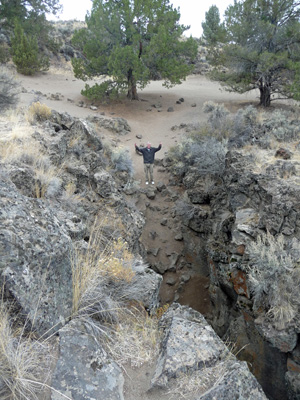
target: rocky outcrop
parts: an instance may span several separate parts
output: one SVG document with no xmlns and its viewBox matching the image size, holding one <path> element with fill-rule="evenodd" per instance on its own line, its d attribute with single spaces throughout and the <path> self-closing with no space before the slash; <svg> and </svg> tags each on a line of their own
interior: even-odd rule
<svg viewBox="0 0 300 400">
<path fill-rule="evenodd" d="M 58 210 L 48 202 L 30 198 L 23 195 L 10 180 L 8 175 L 5 171 L 4 166 L 0 165 L 0 200 L 1 206 L 0 217 L 0 249 L 1 257 L 0 262 L 1 286 L 4 285 L 8 295 L 12 297 L 34 327 L 41 333 L 49 331 L 54 327 L 60 326 L 71 313 L 71 275 L 70 254 L 72 246 L 72 240 L 69 232 L 68 225 L 76 225 L 76 222 L 72 221 L 66 213 L 58 216 Z"/>
<path fill-rule="evenodd" d="M 75 247 L 84 248 L 88 239 L 96 217 L 101 211 L 114 213 L 123 223 L 127 241 L 131 249 L 136 252 L 139 248 L 139 239 L 144 222 L 142 216 L 128 205 L 115 178 L 105 170 L 109 160 L 104 158 L 102 141 L 93 128 L 88 122 L 72 118 L 67 114 L 61 114 L 53 112 L 51 121 L 47 121 L 42 128 L 38 126 L 31 139 L 31 145 L 41 149 L 43 156 L 40 160 L 41 165 L 36 165 L 25 151 L 19 160 L 0 164 L 0 223 L 1 251 L 0 268 L 1 282 L 5 287 L 7 296 L 15 300 L 23 315 L 39 333 L 50 333 L 52 329 L 57 329 L 70 318 L 72 305 L 72 274 L 71 255 Z M 155 286 L 157 281 L 147 273 L 147 279 L 143 280 L 146 287 Z M 41 178 L 39 173 L 41 167 L 43 171 L 56 170 L 58 176 L 45 175 Z M 135 300 L 143 301 L 145 293 L 140 292 Z M 119 210 L 112 211 L 111 205 L 117 205 Z M 66 192 L 71 185 L 72 193 Z"/>
<path fill-rule="evenodd" d="M 123 391 L 124 378 L 121 368 L 109 358 L 93 334 L 83 322 L 74 320 L 59 331 L 59 355 L 53 375 L 52 379 L 51 400 L 61 400 L 67 397 L 76 400 L 85 399 L 88 400 L 93 399 L 124 400 Z"/>
<path fill-rule="evenodd" d="M 118 317 L 115 305 L 131 306 L 148 312 L 156 318 L 162 276 L 148 267 L 137 254 L 150 251 L 154 258 L 159 254 L 159 247 L 143 249 L 139 242 L 144 223 L 144 216 L 126 201 L 124 179 L 107 168 L 111 160 L 104 154 L 102 141 L 96 124 L 72 118 L 66 114 L 53 113 L 50 121 L 38 126 L 30 139 L 31 146 L 37 146 L 42 156 L 38 163 L 45 169 L 57 172 L 47 177 L 37 174 L 37 164 L 26 153 L 16 159 L 0 164 L 0 276 L 5 300 L 12 300 L 26 321 L 28 329 L 32 329 L 39 335 L 47 336 L 55 332 L 58 337 L 53 362 L 54 368 L 51 385 L 51 399 L 58 400 L 67 397 L 74 399 L 108 399 L 123 400 L 124 373 L 104 345 L 113 329 L 117 330 Z M 200 314 L 188 308 L 175 304 L 165 313 L 160 323 L 163 334 L 157 366 L 152 379 L 152 389 L 163 390 L 181 378 L 181 374 L 198 373 L 203 374 L 208 367 L 214 374 L 219 368 L 223 373 L 206 389 L 200 385 L 201 398 L 228 397 L 231 392 L 243 398 L 265 399 L 261 389 L 245 365 L 236 360 Z M 103 222 L 107 216 L 108 221 L 103 230 L 103 246 L 107 240 L 123 237 L 134 257 L 130 259 L 132 274 L 124 283 L 114 279 L 114 274 L 95 288 L 102 297 L 92 304 L 91 316 L 74 309 L 72 301 L 72 257 L 75 248 L 85 254 L 89 251 L 94 223 Z M 158 195 L 165 199 L 164 217 L 158 216 L 161 227 L 172 233 L 177 251 L 167 250 L 158 271 L 163 274 L 165 263 L 168 272 L 174 272 L 188 249 L 196 253 L 197 241 L 192 241 L 187 245 L 183 243 L 188 227 L 180 232 L 176 228 L 179 221 L 174 212 L 169 210 L 170 201 L 178 199 L 178 194 L 160 182 L 153 190 L 154 199 L 147 197 L 147 208 L 153 212 L 151 203 Z M 204 213 L 193 213 L 194 220 L 188 228 L 199 232 L 199 218 L 204 218 Z M 181 265 L 183 273 L 180 280 L 182 284 L 191 280 L 187 265 Z M 156 234 L 153 230 L 151 241 L 155 239 Z M 172 285 L 172 280 L 169 276 L 168 284 Z M 118 260 L 114 259 L 118 269 Z"/>
<path fill-rule="evenodd" d="M 300 236 L 299 221 L 300 213 L 299 202 L 300 192 L 299 179 L 300 165 L 295 157 L 281 150 L 273 154 L 277 158 L 257 168 L 255 156 L 232 150 L 227 153 L 225 172 L 220 179 L 207 175 L 205 180 L 192 166 L 182 180 L 186 192 L 185 215 L 189 217 L 183 220 L 183 225 L 188 229 L 184 236 L 186 242 L 201 238 L 204 248 L 197 249 L 199 253 L 207 252 L 207 265 L 210 271 L 210 297 L 214 307 L 211 324 L 219 335 L 237 343 L 241 351 L 238 356 L 248 362 L 252 370 L 261 383 L 267 395 L 274 399 L 294 398 L 292 394 L 293 387 L 298 390 L 295 384 L 295 374 L 299 374 L 298 361 L 292 363 L 288 361 L 296 349 L 299 331 L 297 318 L 290 319 L 288 323 L 277 325 L 265 316 L 263 309 L 255 309 L 248 275 L 249 267 L 249 254 L 248 247 L 263 233 L 268 232 L 273 236 L 283 235 L 283 239 L 291 257 L 295 260 L 299 260 Z M 289 389 L 287 394 L 285 375 L 287 376 Z M 294 290 L 283 287 L 281 291 Z"/>
<path fill-rule="evenodd" d="M 262 389 L 250 372 L 245 362 L 237 361 L 201 314 L 188 307 L 173 304 L 163 316 L 160 323 L 163 333 L 161 343 L 161 348 L 152 383 L 152 387 L 166 387 L 171 384 L 176 386 L 175 378 L 179 378 L 186 374 L 192 377 L 193 373 L 198 373 L 198 396 L 193 397 L 199 399 L 228 399 L 236 398 L 248 400 L 253 399 L 266 399 Z M 209 384 L 205 382 L 209 374 L 211 374 Z"/>
</svg>

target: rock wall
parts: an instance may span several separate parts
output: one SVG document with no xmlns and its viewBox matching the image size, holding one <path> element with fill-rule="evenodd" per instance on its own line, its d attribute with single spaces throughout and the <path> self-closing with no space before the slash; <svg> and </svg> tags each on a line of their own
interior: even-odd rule
<svg viewBox="0 0 300 400">
<path fill-rule="evenodd" d="M 205 181 L 191 168 L 182 181 L 187 196 L 186 201 L 193 209 L 190 218 L 182 223 L 189 228 L 186 237 L 199 238 L 203 241 L 205 249 L 198 249 L 199 254 L 207 252 L 207 263 L 210 273 L 210 296 L 213 306 L 213 314 L 210 322 L 219 335 L 236 344 L 240 350 L 239 358 L 247 361 L 251 370 L 259 380 L 270 399 L 292 399 L 299 398 L 299 391 L 296 383 L 300 365 L 296 357 L 299 328 L 296 317 L 280 328 L 263 316 L 263 310 L 256 310 L 253 305 L 253 296 L 250 289 L 247 268 L 249 261 L 247 246 L 258 238 L 260 234 L 268 232 L 273 236 L 282 235 L 291 255 L 295 260 L 299 259 L 300 225 L 300 208 L 299 204 L 300 192 L 299 179 L 300 165 L 296 158 L 287 159 L 274 152 L 274 161 L 258 167 L 254 157 L 241 151 L 232 150 L 227 153 L 225 173 L 220 180 L 208 175 Z M 290 290 L 285 286 L 282 290 Z"/>
</svg>

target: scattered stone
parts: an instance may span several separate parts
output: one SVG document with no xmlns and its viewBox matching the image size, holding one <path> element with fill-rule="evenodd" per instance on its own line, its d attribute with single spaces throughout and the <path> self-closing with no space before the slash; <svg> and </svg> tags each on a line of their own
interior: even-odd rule
<svg viewBox="0 0 300 400">
<path fill-rule="evenodd" d="M 292 154 L 289 150 L 282 148 L 281 148 L 276 151 L 275 156 L 277 158 L 281 158 L 285 160 L 287 160 L 291 159 L 292 155 Z"/>
<path fill-rule="evenodd" d="M 148 253 L 151 254 L 156 257 L 158 254 L 160 250 L 159 246 L 158 248 L 153 248 L 148 250 Z"/>
<path fill-rule="evenodd" d="M 167 112 L 174 112 L 174 108 L 173 107 L 169 107 L 167 110 Z"/>
<path fill-rule="evenodd" d="M 197 106 L 196 103 L 192 103 L 191 106 L 192 107 L 196 107 Z"/>
<path fill-rule="evenodd" d="M 173 286 L 175 285 L 177 281 L 177 277 L 173 275 L 169 275 L 171 276 L 167 276 L 166 280 L 165 278 L 165 283 L 169 285 L 169 286 Z"/>
<path fill-rule="evenodd" d="M 185 101 L 184 98 L 180 98 L 179 100 L 180 102 L 184 102 Z"/>
<path fill-rule="evenodd" d="M 141 140 L 142 139 L 142 135 L 138 134 L 137 133 L 136 138 Z"/>
<path fill-rule="evenodd" d="M 166 226 L 167 225 L 168 219 L 167 218 L 163 218 L 160 223 L 162 226 Z"/>
<path fill-rule="evenodd" d="M 156 103 L 158 104 L 152 104 L 151 107 L 158 109 L 159 109 L 163 106 L 162 105 L 161 103 Z"/>
<path fill-rule="evenodd" d="M 98 109 L 98 107 L 94 106 L 90 106 L 90 109 L 94 111 L 97 111 Z"/>
<path fill-rule="evenodd" d="M 186 283 L 191 279 L 191 275 L 189 273 L 185 273 L 183 274 L 182 274 L 180 278 L 180 282 L 185 283 Z"/>
<path fill-rule="evenodd" d="M 157 190 L 160 192 L 165 189 L 166 189 L 166 185 L 162 182 L 158 182 L 158 184 L 156 186 Z"/>
<path fill-rule="evenodd" d="M 183 240 L 183 236 L 182 233 L 177 234 L 174 238 L 174 239 L 178 241 L 182 241 Z"/>
<path fill-rule="evenodd" d="M 151 268 L 156 272 L 162 275 L 168 270 L 168 266 L 159 261 L 158 261 L 156 262 L 155 262 L 151 264 Z"/>
<path fill-rule="evenodd" d="M 150 200 L 154 200 L 156 196 L 155 191 L 153 190 L 148 190 L 147 192 L 146 190 L 146 195 Z"/>
<path fill-rule="evenodd" d="M 170 271 L 175 271 L 176 269 L 176 265 L 178 261 L 179 258 L 179 254 L 174 252 L 173 251 L 169 257 L 170 261 L 170 263 L 168 269 Z"/>
</svg>

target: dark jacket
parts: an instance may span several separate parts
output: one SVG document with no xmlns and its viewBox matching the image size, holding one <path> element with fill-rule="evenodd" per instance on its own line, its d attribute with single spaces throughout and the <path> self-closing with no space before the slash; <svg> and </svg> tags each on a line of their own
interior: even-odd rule
<svg viewBox="0 0 300 400">
<path fill-rule="evenodd" d="M 160 150 L 162 146 L 161 147 L 161 143 L 157 148 L 151 146 L 149 150 L 146 146 L 146 148 L 140 148 L 137 146 L 135 146 L 137 150 L 143 154 L 143 157 L 144 163 L 148 164 L 153 164 L 154 162 L 155 153 Z"/>
</svg>

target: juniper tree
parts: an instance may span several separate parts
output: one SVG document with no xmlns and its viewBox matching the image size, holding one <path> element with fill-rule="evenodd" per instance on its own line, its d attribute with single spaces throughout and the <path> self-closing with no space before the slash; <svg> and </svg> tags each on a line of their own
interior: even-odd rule
<svg viewBox="0 0 300 400">
<path fill-rule="evenodd" d="M 34 14 L 39 15 L 47 13 L 57 13 L 61 9 L 61 5 L 59 4 L 59 0 L 0 0 L 0 14 L 2 19 L 1 23 L 13 27 L 15 19 L 19 21 L 23 21 L 29 17 Z"/>
<path fill-rule="evenodd" d="M 219 9 L 213 4 L 205 14 L 205 20 L 202 24 L 203 33 L 203 37 L 206 41 L 208 45 L 215 45 L 219 42 L 225 42 L 226 33 L 225 28 L 223 23 L 221 23 L 220 18 Z"/>
<path fill-rule="evenodd" d="M 20 24 L 16 21 L 15 26 L 14 35 L 12 39 L 12 47 L 13 61 L 15 64 L 19 73 L 26 75 L 33 75 L 39 71 L 46 71 L 49 67 L 49 59 L 39 54 L 38 44 L 37 40 L 34 36 L 26 35 Z"/>
<path fill-rule="evenodd" d="M 242 93 L 258 88 L 260 95 L 260 105 L 269 106 L 273 100 L 281 98 L 290 98 L 299 99 L 300 87 L 298 82 L 300 67 L 300 24 L 299 20 L 300 14 L 300 2 L 295 0 L 251 0 L 239 1 L 235 0 L 234 4 L 229 6 L 225 13 L 225 24 L 227 33 L 229 37 L 228 42 L 214 58 L 214 62 L 217 67 L 212 74 L 212 78 L 221 82 L 227 90 Z M 226 66 L 226 72 L 223 71 Z"/>
<path fill-rule="evenodd" d="M 88 84 L 82 93 L 91 98 L 98 98 L 108 93 L 126 91 L 130 99 L 138 99 L 137 87 L 142 88 L 152 79 L 162 78 L 166 87 L 181 83 L 192 70 L 191 66 L 187 61 L 192 59 L 196 56 L 197 44 L 191 37 L 183 40 L 182 35 L 189 27 L 179 24 L 180 14 L 167 0 L 94 0 L 91 12 L 86 17 L 87 28 L 80 29 L 73 37 L 73 44 L 83 53 L 83 58 L 72 59 L 72 62 L 75 76 L 83 80 L 98 76 L 110 76 L 111 79 L 101 84 L 90 87 Z"/>
</svg>

